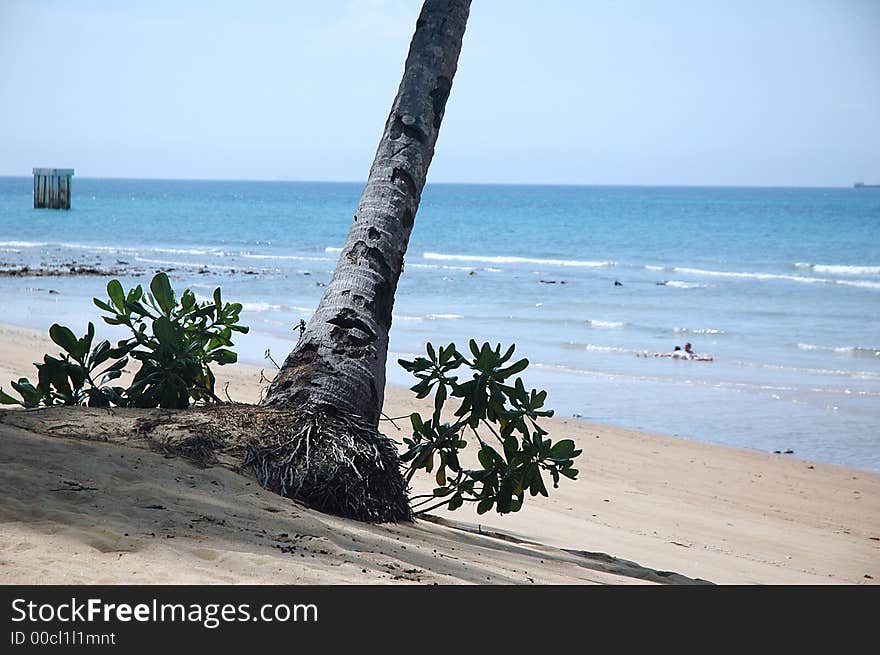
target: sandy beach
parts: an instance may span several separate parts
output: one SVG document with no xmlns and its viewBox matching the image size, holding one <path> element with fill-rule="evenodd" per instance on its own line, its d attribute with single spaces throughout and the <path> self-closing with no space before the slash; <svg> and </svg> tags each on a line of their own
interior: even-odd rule
<svg viewBox="0 0 880 655">
<path fill-rule="evenodd" d="M 572 438 L 583 451 L 577 481 L 565 481 L 546 498 L 529 498 L 519 514 L 477 516 L 472 508 L 433 512 L 436 518 L 411 524 L 369 525 L 320 514 L 260 488 L 254 480 L 221 467 L 203 468 L 153 450 L 136 438 L 102 440 L 109 422 L 130 420 L 125 410 L 12 411 L 0 415 L 0 583 L 402 583 L 635 584 L 702 580 L 723 584 L 875 584 L 880 577 L 880 474 L 781 456 L 560 418 L 548 421 L 552 438 Z M 10 379 L 34 375 L 33 361 L 58 349 L 43 333 L 0 325 L 0 380 L 6 390 Z M 238 364 L 218 369 L 219 386 L 238 402 L 257 402 L 261 391 L 260 368 Z M 386 389 L 385 414 L 400 417 L 423 405 L 404 387 Z M 406 434 L 385 421 L 382 430 L 397 441 Z M 430 481 L 417 479 L 415 489 L 430 489 Z"/>
</svg>

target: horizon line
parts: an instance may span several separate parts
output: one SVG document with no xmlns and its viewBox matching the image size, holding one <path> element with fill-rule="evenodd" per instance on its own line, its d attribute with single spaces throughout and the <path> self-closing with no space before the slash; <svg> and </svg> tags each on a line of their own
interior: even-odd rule
<svg viewBox="0 0 880 655">
<path fill-rule="evenodd" d="M 609 187 L 632 188 L 709 188 L 752 189 L 849 189 L 854 188 L 855 183 L 848 185 L 809 185 L 787 184 L 668 184 L 646 183 L 577 183 L 555 182 L 490 182 L 428 181 L 425 186 L 434 185 L 465 186 L 530 186 L 553 187 Z M 78 176 L 74 173 L 74 178 L 90 180 L 160 181 L 173 182 L 221 182 L 244 183 L 252 182 L 275 183 L 331 184 L 366 184 L 366 180 L 323 180 L 284 178 L 244 178 L 150 177 L 108 176 Z M 31 179 L 33 175 L 16 175 L 0 174 L 0 178 Z M 872 183 L 865 183 L 866 187 Z"/>
</svg>

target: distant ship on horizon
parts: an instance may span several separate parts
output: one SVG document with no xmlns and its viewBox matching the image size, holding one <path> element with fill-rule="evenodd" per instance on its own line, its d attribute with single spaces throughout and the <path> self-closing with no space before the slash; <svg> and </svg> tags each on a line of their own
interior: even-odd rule
<svg viewBox="0 0 880 655">
<path fill-rule="evenodd" d="M 854 184 L 854 188 L 880 188 L 880 184 L 866 184 L 862 182 L 857 182 Z"/>
</svg>

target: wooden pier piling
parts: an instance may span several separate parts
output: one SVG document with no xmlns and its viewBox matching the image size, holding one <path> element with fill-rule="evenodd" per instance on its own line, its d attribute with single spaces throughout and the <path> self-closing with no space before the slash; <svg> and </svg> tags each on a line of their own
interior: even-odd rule
<svg viewBox="0 0 880 655">
<path fill-rule="evenodd" d="M 33 168 L 34 182 L 34 208 L 70 209 L 71 203 L 71 179 L 75 169 Z"/>
</svg>

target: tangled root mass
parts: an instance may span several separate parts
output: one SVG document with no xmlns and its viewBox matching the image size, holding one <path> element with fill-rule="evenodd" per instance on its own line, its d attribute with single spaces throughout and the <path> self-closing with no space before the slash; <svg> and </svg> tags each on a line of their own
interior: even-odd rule
<svg viewBox="0 0 880 655">
<path fill-rule="evenodd" d="M 320 511 L 368 522 L 407 521 L 413 518 L 407 499 L 406 483 L 400 470 L 397 452 L 392 442 L 375 428 L 356 417 L 337 413 L 331 408 L 307 406 L 298 408 L 288 421 L 266 423 L 259 438 L 247 444 L 241 468 L 253 471 L 261 485 L 281 495 L 292 498 Z"/>
</svg>

